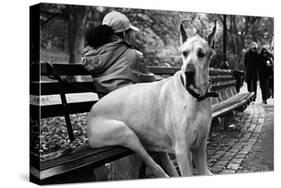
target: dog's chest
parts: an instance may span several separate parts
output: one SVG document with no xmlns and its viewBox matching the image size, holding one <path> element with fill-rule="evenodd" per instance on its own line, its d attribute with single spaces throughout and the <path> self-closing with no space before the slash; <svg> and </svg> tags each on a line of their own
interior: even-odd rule
<svg viewBox="0 0 281 188">
<path fill-rule="evenodd" d="M 196 111 L 195 109 L 190 115 L 187 122 L 185 132 L 186 130 L 187 139 L 190 140 L 191 146 L 193 148 L 198 148 L 198 147 L 202 140 L 206 139 L 206 138 L 208 135 L 209 130 L 212 117 L 211 116 L 211 106 L 207 106 L 210 104 L 206 103 L 208 105 L 203 105 L 198 107 Z"/>
<path fill-rule="evenodd" d="M 206 128 L 207 124 L 211 121 L 211 105 L 209 101 L 207 101 L 205 102 L 200 104 L 200 103 L 194 108 L 193 109 L 189 116 L 189 118 L 192 122 L 194 128 L 202 129 Z"/>
</svg>

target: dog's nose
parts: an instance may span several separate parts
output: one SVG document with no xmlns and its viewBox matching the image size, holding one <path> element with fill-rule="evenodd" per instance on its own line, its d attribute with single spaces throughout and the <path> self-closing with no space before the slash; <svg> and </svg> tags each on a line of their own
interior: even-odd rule
<svg viewBox="0 0 281 188">
<path fill-rule="evenodd" d="M 192 63 L 188 63 L 190 64 L 187 64 L 185 71 L 186 72 L 195 72 L 195 67 Z"/>
</svg>

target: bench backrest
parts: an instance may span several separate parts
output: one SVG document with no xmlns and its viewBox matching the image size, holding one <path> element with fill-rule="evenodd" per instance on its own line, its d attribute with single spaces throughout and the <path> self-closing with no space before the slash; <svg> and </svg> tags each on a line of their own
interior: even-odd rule
<svg viewBox="0 0 281 188">
<path fill-rule="evenodd" d="M 40 105 L 39 102 L 40 102 L 39 97 L 43 95 L 53 95 L 73 93 L 77 93 L 96 92 L 95 88 L 92 82 L 89 81 L 85 82 L 77 82 L 76 84 L 82 87 L 72 87 L 65 83 L 61 83 L 54 78 L 53 80 L 42 81 L 42 77 L 49 77 L 53 73 L 50 66 L 44 62 L 39 65 L 34 66 L 38 66 L 31 69 L 39 71 L 41 76 L 40 80 L 31 80 L 30 94 L 38 97 L 38 104 L 31 104 L 31 114 L 35 113 L 40 111 L 41 115 L 41 118 L 44 118 L 56 116 L 64 116 L 64 109 L 62 104 L 44 105 Z M 55 72 L 60 76 L 68 76 L 87 75 L 91 75 L 88 71 L 84 69 L 82 65 L 72 64 L 74 65 L 60 64 L 53 64 L 53 68 L 57 71 Z M 85 102 L 80 102 L 68 103 L 68 113 L 71 114 L 86 112 L 88 112 L 92 106 L 96 101 L 87 101 Z"/>
<path fill-rule="evenodd" d="M 89 112 L 93 104 L 99 99 L 87 101 L 72 102 L 70 103 L 66 101 L 66 94 L 71 93 L 79 93 L 96 92 L 96 89 L 91 81 L 81 82 L 72 82 L 69 84 L 66 82 L 57 80 L 56 76 L 74 76 L 81 75 L 83 76 L 91 74 L 80 64 L 55 64 L 41 63 L 39 64 L 34 64 L 31 69 L 35 75 L 39 73 L 39 76 L 35 76 L 31 78 L 30 93 L 32 97 L 37 99 L 30 106 L 31 119 L 39 121 L 42 118 L 58 116 L 65 116 L 69 135 L 71 140 L 74 140 L 69 114 L 74 114 L 78 113 Z M 212 98 L 212 104 L 216 104 L 236 94 L 236 81 L 233 75 L 233 71 L 229 70 L 214 69 L 210 68 L 210 75 L 213 85 L 212 90 L 219 93 L 219 98 Z M 165 77 L 173 75 L 180 68 L 154 67 L 149 67 L 149 71 L 155 74 L 164 76 Z M 59 94 L 62 101 L 60 104 L 52 104 L 44 105 L 40 104 L 40 96 L 47 95 L 57 95 Z M 47 77 L 50 79 L 42 80 Z"/>
</svg>

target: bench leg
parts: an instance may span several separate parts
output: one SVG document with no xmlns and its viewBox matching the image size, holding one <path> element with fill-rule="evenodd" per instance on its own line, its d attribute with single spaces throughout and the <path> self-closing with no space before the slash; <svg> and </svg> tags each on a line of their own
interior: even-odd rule
<svg viewBox="0 0 281 188">
<path fill-rule="evenodd" d="M 224 131 L 225 119 L 225 117 L 217 117 L 215 124 L 215 128 L 220 131 Z"/>
<path fill-rule="evenodd" d="M 102 165 L 94 169 L 95 179 L 98 181 L 106 181 L 108 179 L 107 176 L 107 170 L 105 165 Z"/>
<path fill-rule="evenodd" d="M 212 141 L 212 134 L 215 129 L 217 129 L 218 125 L 219 127 L 220 120 L 218 119 L 219 117 L 213 119 L 212 120 L 209 132 L 209 136 L 208 140 L 209 142 Z"/>
<path fill-rule="evenodd" d="M 115 161 L 110 162 L 109 166 L 108 175 L 108 180 L 121 180 L 138 179 L 141 175 L 143 179 L 144 178 L 145 178 L 146 165 L 142 165 L 143 161 L 141 157 L 136 154 L 132 154 L 132 155 L 125 157 L 122 158 Z M 145 171 L 142 173 L 140 172 Z"/>
<path fill-rule="evenodd" d="M 139 179 L 147 178 L 146 177 L 146 168 L 147 166 L 143 161 L 142 164 L 140 168 L 139 175 Z"/>
</svg>

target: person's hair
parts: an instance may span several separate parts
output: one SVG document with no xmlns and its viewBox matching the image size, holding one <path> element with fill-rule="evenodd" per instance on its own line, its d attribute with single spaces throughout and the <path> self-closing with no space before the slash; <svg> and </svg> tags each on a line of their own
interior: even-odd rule
<svg viewBox="0 0 281 188">
<path fill-rule="evenodd" d="M 118 32 L 120 33 L 116 33 L 114 34 L 123 39 L 125 39 L 124 36 L 125 38 L 124 33 L 125 32 Z"/>
<path fill-rule="evenodd" d="M 267 53 L 269 51 L 265 48 L 262 48 L 261 51 L 261 53 Z"/>
<path fill-rule="evenodd" d="M 86 30 L 85 35 L 85 39 L 86 45 L 93 47 L 93 48 L 97 48 L 103 45 L 112 41 L 112 38 L 114 33 L 111 27 L 110 27 L 106 25 L 100 25 L 96 27 L 90 27 Z"/>
</svg>

